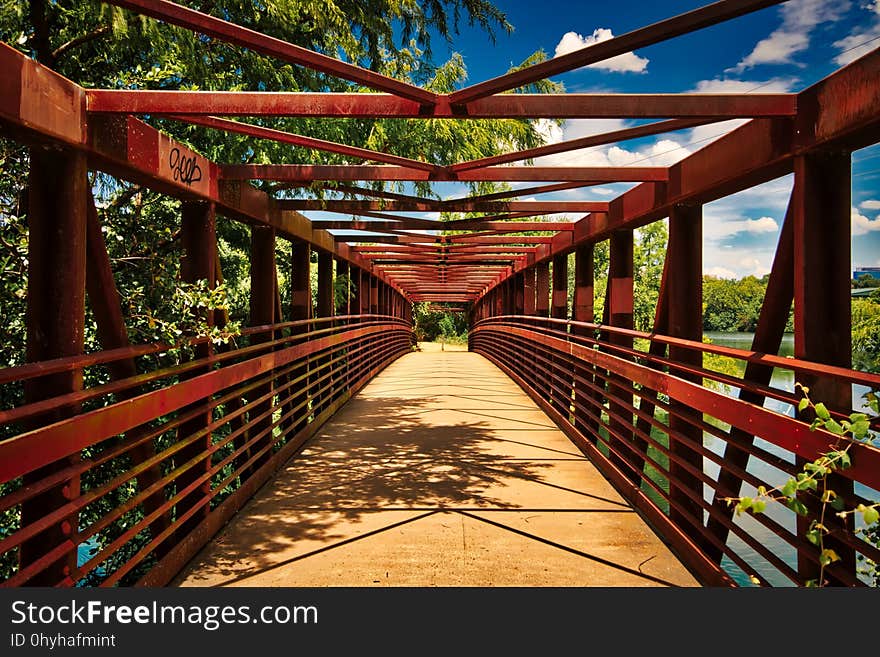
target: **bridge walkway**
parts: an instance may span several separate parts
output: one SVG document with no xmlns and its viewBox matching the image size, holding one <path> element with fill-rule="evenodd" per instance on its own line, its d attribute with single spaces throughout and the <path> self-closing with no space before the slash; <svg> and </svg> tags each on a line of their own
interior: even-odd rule
<svg viewBox="0 0 880 657">
<path fill-rule="evenodd" d="M 175 583 L 184 586 L 695 586 L 698 582 L 596 469 L 515 383 L 482 356 L 454 347 L 427 346 L 394 362 L 336 414 L 308 444 L 233 519 L 179 575 Z"/>
</svg>

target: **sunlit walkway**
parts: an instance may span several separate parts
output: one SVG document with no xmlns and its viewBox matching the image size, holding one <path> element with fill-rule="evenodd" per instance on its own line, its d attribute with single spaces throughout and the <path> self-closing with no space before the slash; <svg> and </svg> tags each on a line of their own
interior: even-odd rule
<svg viewBox="0 0 880 657">
<path fill-rule="evenodd" d="M 624 586 L 695 585 L 695 580 L 639 517 L 532 401 L 506 376 L 481 356 L 448 346 L 445 351 L 425 351 L 404 356 L 379 375 L 333 418 L 298 457 L 292 460 L 181 573 L 177 582 L 186 586 Z"/>
</svg>

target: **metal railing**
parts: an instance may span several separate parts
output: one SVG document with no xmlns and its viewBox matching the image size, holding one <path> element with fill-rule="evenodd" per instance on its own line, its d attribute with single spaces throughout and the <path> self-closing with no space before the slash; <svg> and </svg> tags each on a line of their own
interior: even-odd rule
<svg viewBox="0 0 880 657">
<path fill-rule="evenodd" d="M 807 539 L 808 522 L 779 502 L 770 502 L 765 513 L 736 515 L 725 499 L 754 494 L 760 485 L 770 490 L 801 470 L 803 463 L 828 450 L 838 437 L 821 430 L 810 431 L 810 423 L 795 417 L 800 396 L 793 385 L 761 385 L 745 381 L 735 373 L 749 363 L 774 368 L 782 380 L 830 380 L 853 391 L 853 407 L 860 411 L 862 390 L 880 388 L 880 376 L 853 370 L 602 325 L 529 316 L 499 316 L 479 321 L 471 328 L 470 348 L 488 358 L 513 378 L 543 408 L 705 583 L 720 585 L 752 583 L 779 585 L 804 584 L 818 564 L 819 550 Z M 851 447 L 852 466 L 839 471 L 841 494 L 849 508 L 880 499 L 880 451 L 875 445 L 854 442 Z M 837 521 L 828 537 L 843 559 L 825 571 L 834 584 L 862 585 L 858 567 L 866 558 L 880 563 L 880 550 L 865 538 L 853 521 Z M 656 346 L 675 348 L 678 358 L 672 359 Z M 834 409 L 832 415 L 844 419 L 851 409 Z M 870 426 L 875 433 L 880 425 L 874 417 Z M 719 358 L 728 361 L 725 367 L 716 367 Z"/>
<path fill-rule="evenodd" d="M 182 348 L 157 344 L 127 348 L 0 370 L 4 399 L 22 399 L 22 388 L 50 375 L 83 376 L 86 384 L 80 391 L 0 410 L 0 577 L 4 585 L 161 585 L 170 581 L 181 568 L 242 505 L 354 393 L 393 360 L 412 349 L 413 337 L 410 325 L 399 318 L 375 315 L 354 315 L 285 323 L 245 329 L 235 345 L 213 348 L 203 339 Z M 107 369 L 123 361 L 136 363 L 136 375 L 113 380 Z"/>
</svg>

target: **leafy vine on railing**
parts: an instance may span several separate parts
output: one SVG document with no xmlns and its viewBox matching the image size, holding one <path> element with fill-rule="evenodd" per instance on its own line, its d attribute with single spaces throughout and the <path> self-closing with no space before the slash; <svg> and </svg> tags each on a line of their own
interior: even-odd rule
<svg viewBox="0 0 880 657">
<path fill-rule="evenodd" d="M 833 563 L 840 560 L 840 556 L 825 543 L 832 530 L 826 525 L 829 509 L 843 520 L 858 513 L 866 526 L 859 530 L 868 542 L 877 544 L 880 515 L 880 502 L 869 504 L 860 503 L 856 507 L 847 509 L 843 498 L 830 487 L 829 476 L 852 465 L 849 449 L 856 442 L 866 443 L 871 440 L 870 418 L 865 413 L 857 412 L 850 415 L 848 420 L 836 421 L 822 402 L 813 402 L 809 396 L 809 388 L 796 383 L 804 395 L 798 405 L 798 412 L 811 410 L 815 418 L 810 425 L 810 430 L 823 429 L 838 437 L 828 450 L 804 465 L 802 470 L 781 485 L 770 489 L 759 486 L 755 497 L 730 497 L 725 499 L 729 505 L 734 503 L 737 516 L 747 511 L 756 514 L 764 512 L 769 500 L 783 504 L 800 516 L 806 517 L 810 512 L 802 500 L 804 494 L 813 495 L 818 503 L 817 517 L 811 521 L 805 537 L 819 550 L 819 574 L 817 579 L 806 580 L 805 585 L 809 587 L 820 587 L 826 585 L 825 570 Z M 880 566 L 864 557 L 865 566 L 861 572 L 871 578 L 875 586 L 880 582 Z M 880 414 L 880 402 L 876 393 L 870 392 L 864 395 L 869 408 L 876 414 Z"/>
</svg>

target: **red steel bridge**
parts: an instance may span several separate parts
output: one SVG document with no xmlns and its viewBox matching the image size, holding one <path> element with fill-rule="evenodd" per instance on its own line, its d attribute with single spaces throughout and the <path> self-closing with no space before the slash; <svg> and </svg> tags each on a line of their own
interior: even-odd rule
<svg viewBox="0 0 880 657">
<path fill-rule="evenodd" d="M 413 349 L 412 303 L 421 302 L 465 308 L 470 315 L 470 350 L 488 359 L 524 390 L 704 585 L 733 585 L 729 564 L 765 585 L 768 567 L 787 583 L 801 584 L 818 573 L 818 552 L 805 536 L 810 522 L 784 509 L 740 523 L 724 500 L 773 483 L 757 472 L 795 473 L 834 440 L 797 413 L 798 393 L 770 385 L 774 369 L 789 372 L 841 418 L 860 406 L 853 387 L 880 388 L 880 376 L 851 370 L 850 265 L 851 152 L 878 142 L 880 130 L 880 52 L 874 51 L 797 94 L 507 94 L 534 82 L 778 4 L 775 0 L 726 0 L 447 94 L 437 94 L 163 0 L 111 0 L 107 2 L 275 59 L 350 81 L 370 91 L 346 93 L 104 90 L 82 88 L 5 44 L 0 44 L 0 134 L 30 146 L 27 364 L 0 370 L 0 385 L 22 390 L 20 405 L 0 410 L 0 423 L 15 432 L 0 443 L 1 556 L 10 567 L 5 585 L 73 585 L 100 571 L 102 585 L 169 583 L 233 516 L 343 405 L 385 367 Z M 174 344 L 130 344 L 87 173 L 99 170 L 181 200 L 182 279 L 222 282 L 215 231 L 217 214 L 251 226 L 251 320 L 233 349 L 195 341 L 193 358 L 171 368 L 162 357 Z M 794 185 L 751 350 L 702 343 L 702 205 L 793 172 Z M 273 116 L 461 120 L 496 118 L 602 118 L 657 119 L 632 128 L 483 159 L 441 165 L 261 127 L 232 118 Z M 522 165 L 531 158 L 673 131 L 734 118 L 747 122 L 670 167 L 544 167 Z M 212 161 L 138 119 L 147 115 L 343 155 L 354 165 L 226 164 Z M 669 242 L 653 332 L 633 329 L 633 230 L 668 217 Z M 511 191 L 444 201 L 386 192 L 357 184 L 372 181 L 488 181 L 533 183 Z M 851 520 L 830 519 L 830 539 L 841 559 L 825 571 L 832 584 L 857 586 L 859 556 L 880 562 L 880 551 L 861 537 Z M 854 443 L 851 467 L 837 473 L 836 490 L 853 506 L 880 491 L 880 449 Z M 518 200 L 612 181 L 639 183 L 610 202 Z M 331 183 L 346 199 L 278 200 L 249 181 L 272 180 L 289 188 Z M 594 316 L 593 248 L 606 239 L 611 245 L 603 314 Z M 292 304 L 280 307 L 274 245 L 281 239 L 292 243 Z M 349 274 L 357 287 L 343 314 L 334 315 L 333 275 Z M 704 368 L 705 354 L 724 355 L 745 365 L 741 379 Z M 102 351 L 84 353 L 85 299 L 95 318 Z M 472 217 L 441 225 L 406 212 L 465 211 Z M 793 303 L 795 358 L 776 356 Z M 313 313 L 309 285 L 310 253 L 317 253 L 318 305 Z M 112 532 L 90 559 L 77 559 L 78 547 Z M 311 221 L 300 213 L 311 209 L 339 213 L 338 221 Z M 761 537 L 769 535 L 797 556 L 787 560 Z M 83 385 L 88 371 L 106 372 L 102 384 Z M 573 254 L 575 290 L 567 290 L 569 255 Z M 560 212 L 579 215 L 575 222 L 545 219 Z M 176 437 L 157 452 L 158 436 Z M 218 311 L 210 320 L 217 326 L 229 320 Z M 722 448 L 706 447 L 706 435 Z"/>
</svg>

